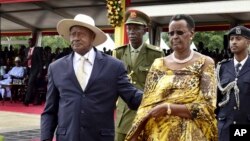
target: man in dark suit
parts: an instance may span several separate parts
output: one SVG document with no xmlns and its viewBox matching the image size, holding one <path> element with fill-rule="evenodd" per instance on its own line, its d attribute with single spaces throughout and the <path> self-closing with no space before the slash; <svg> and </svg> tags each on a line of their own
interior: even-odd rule
<svg viewBox="0 0 250 141">
<path fill-rule="evenodd" d="M 128 73 L 130 77 L 130 80 L 135 87 L 141 90 L 144 89 L 146 77 L 151 66 L 155 59 L 164 56 L 163 50 L 162 52 L 159 46 L 157 47 L 143 42 L 143 35 L 147 32 L 147 28 L 150 22 L 150 18 L 144 13 L 140 11 L 136 10 L 130 10 L 126 12 L 125 17 L 126 30 L 128 35 L 129 44 L 119 47 L 115 49 L 116 53 L 115 54 L 116 57 L 124 62 L 125 66 L 128 70 Z M 124 141 L 125 137 L 131 127 L 136 114 L 136 110 L 130 110 L 124 101 L 119 97 L 117 106 L 116 123 L 116 128 L 115 141 Z"/>
<path fill-rule="evenodd" d="M 219 87 L 218 96 L 218 108 L 216 112 L 217 113 L 218 121 L 219 141 L 229 141 L 230 134 L 229 129 L 230 125 L 235 124 L 250 124 L 250 110 L 249 106 L 250 96 L 250 59 L 248 53 L 248 48 L 250 44 L 250 33 L 249 29 L 243 26 L 238 26 L 233 28 L 229 31 L 228 36 L 231 51 L 234 55 L 233 59 L 223 61 L 219 63 L 217 67 L 218 77 L 218 89 Z"/>
<path fill-rule="evenodd" d="M 140 104 L 142 96 L 142 92 L 134 87 L 129 81 L 126 70 L 123 63 L 109 55 L 106 54 L 99 51 L 94 47 L 102 43 L 106 40 L 106 36 L 100 29 L 96 27 L 93 19 L 86 15 L 79 14 L 73 19 L 66 19 L 59 22 L 57 26 L 57 30 L 65 39 L 69 41 L 74 52 L 62 58 L 57 60 L 50 65 L 48 71 L 48 91 L 46 97 L 46 102 L 44 111 L 41 116 L 41 141 L 47 140 L 51 141 L 53 137 L 56 128 L 56 137 L 58 141 L 114 141 L 114 112 L 116 105 L 117 98 L 121 96 L 131 109 L 137 109 Z"/>
<path fill-rule="evenodd" d="M 36 42 L 36 39 L 34 38 L 29 38 L 28 42 L 29 44 L 29 46 L 26 51 L 26 59 L 28 75 L 28 84 L 27 91 L 25 96 L 24 105 L 27 106 L 32 102 L 34 101 L 34 104 L 41 104 L 41 99 L 37 92 L 33 92 L 37 89 L 39 82 L 39 80 L 41 76 L 43 67 L 43 62 L 42 57 L 43 53 L 42 52 L 42 48 L 40 47 L 35 46 Z"/>
</svg>

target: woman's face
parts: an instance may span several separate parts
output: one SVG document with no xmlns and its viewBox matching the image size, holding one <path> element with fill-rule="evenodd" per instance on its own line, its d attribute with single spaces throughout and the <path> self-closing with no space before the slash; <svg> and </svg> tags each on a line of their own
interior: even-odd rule
<svg viewBox="0 0 250 141">
<path fill-rule="evenodd" d="M 187 23 L 185 20 L 179 20 L 177 21 L 172 21 L 169 25 L 169 38 L 170 44 L 173 50 L 179 52 L 181 52 L 189 50 L 190 46 L 194 33 L 193 29 L 188 28 Z"/>
</svg>

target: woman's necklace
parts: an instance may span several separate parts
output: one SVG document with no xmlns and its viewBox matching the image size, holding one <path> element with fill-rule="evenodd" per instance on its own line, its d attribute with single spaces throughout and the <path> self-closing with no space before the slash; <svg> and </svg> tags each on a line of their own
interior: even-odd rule
<svg viewBox="0 0 250 141">
<path fill-rule="evenodd" d="M 185 63 L 189 61 L 193 58 L 194 52 L 191 48 L 191 52 L 190 55 L 186 58 L 181 60 L 176 58 L 174 54 L 176 53 L 174 52 L 173 51 L 172 57 L 173 61 L 180 64 Z"/>
</svg>

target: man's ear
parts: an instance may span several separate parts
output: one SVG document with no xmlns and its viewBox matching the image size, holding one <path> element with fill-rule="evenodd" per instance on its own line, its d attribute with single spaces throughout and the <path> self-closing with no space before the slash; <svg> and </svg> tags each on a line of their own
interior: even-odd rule
<svg viewBox="0 0 250 141">
<path fill-rule="evenodd" d="M 195 34 L 194 30 L 191 30 L 191 40 L 194 38 Z"/>
<path fill-rule="evenodd" d="M 250 46 L 250 39 L 247 39 L 248 49 Z"/>
<path fill-rule="evenodd" d="M 144 29 L 144 34 L 148 31 L 148 27 L 145 26 Z"/>
</svg>

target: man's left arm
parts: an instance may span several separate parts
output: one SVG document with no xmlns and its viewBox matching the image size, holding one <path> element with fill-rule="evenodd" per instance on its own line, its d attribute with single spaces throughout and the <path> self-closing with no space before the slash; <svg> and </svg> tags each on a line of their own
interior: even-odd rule
<svg viewBox="0 0 250 141">
<path fill-rule="evenodd" d="M 118 87 L 118 93 L 121 98 L 125 101 L 130 109 L 135 110 L 139 107 L 140 103 L 141 103 L 142 97 L 143 92 L 138 89 L 137 89 L 131 84 L 127 75 L 127 72 L 123 64 L 121 62 L 118 69 L 118 79 L 117 83 Z"/>
<path fill-rule="evenodd" d="M 53 78 L 52 74 L 51 67 L 49 67 L 48 72 L 48 88 L 46 96 L 46 101 L 44 110 L 42 114 L 41 115 L 41 139 L 42 141 L 44 140 L 53 139 L 54 132 L 57 126 L 58 118 L 57 116 L 59 104 L 59 93 L 56 87 L 55 87 Z"/>
</svg>

